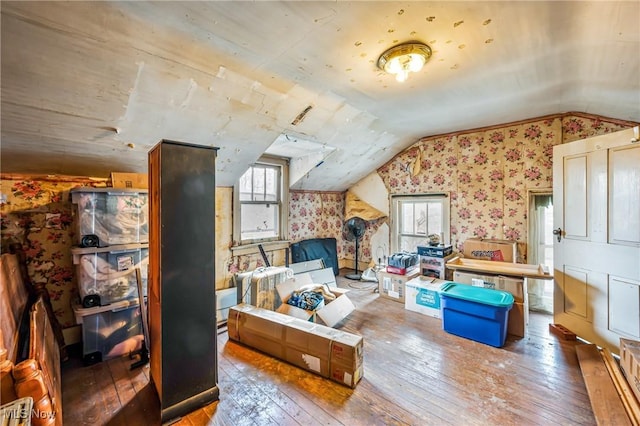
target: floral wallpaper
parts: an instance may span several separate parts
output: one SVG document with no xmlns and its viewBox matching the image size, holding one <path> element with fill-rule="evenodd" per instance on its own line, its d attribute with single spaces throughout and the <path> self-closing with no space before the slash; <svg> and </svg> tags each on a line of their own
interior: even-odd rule
<svg viewBox="0 0 640 426">
<path fill-rule="evenodd" d="M 82 178 L 78 180 L 43 180 L 22 178 L 18 179 L 7 179 L 3 177 L 0 181 L 0 223 L 2 235 L 2 251 L 6 252 L 10 243 L 20 243 L 25 251 L 28 271 L 31 281 L 35 283 L 45 283 L 49 293 L 55 314 L 62 327 L 68 327 L 76 324 L 71 305 L 77 294 L 74 276 L 75 272 L 70 249 L 74 242 L 76 226 L 69 193 L 69 189 L 80 186 L 106 186 L 106 180 L 91 180 Z"/>
<path fill-rule="evenodd" d="M 527 239 L 526 206 L 529 189 L 547 189 L 552 187 L 552 158 L 554 145 L 628 128 L 631 124 L 594 116 L 569 114 L 554 116 L 505 126 L 422 139 L 377 170 L 391 195 L 434 192 L 445 192 L 451 195 L 451 237 L 453 245 L 460 251 L 466 238 L 490 238 L 514 240 L 519 241 L 520 261 L 524 261 Z"/>
<path fill-rule="evenodd" d="M 337 239 L 337 246 L 338 258 L 341 258 L 345 249 L 341 240 L 343 226 L 345 194 L 333 192 L 319 192 L 291 191 L 289 209 L 289 238 L 291 243 L 313 238 L 326 238 L 333 237 Z"/>
<path fill-rule="evenodd" d="M 344 229 L 345 201 L 346 193 L 322 192 L 290 191 L 290 198 L 289 222 L 290 232 L 289 238 L 292 243 L 307 239 L 336 237 L 338 259 L 344 259 L 353 260 L 355 256 L 355 243 L 349 238 Z M 367 221 L 364 235 L 359 246 L 359 262 L 369 263 L 372 257 L 369 241 L 379 226 L 388 220 L 384 218 L 372 221 Z"/>
</svg>

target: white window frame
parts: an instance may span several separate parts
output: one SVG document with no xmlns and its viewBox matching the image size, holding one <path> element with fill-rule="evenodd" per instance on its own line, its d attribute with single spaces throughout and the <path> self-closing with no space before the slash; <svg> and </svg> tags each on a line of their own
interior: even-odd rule
<svg viewBox="0 0 640 426">
<path fill-rule="evenodd" d="M 448 194 L 444 193 L 424 193 L 426 194 L 406 195 L 395 195 L 391 196 L 391 253 L 400 252 L 400 238 L 403 236 L 410 236 L 418 238 L 424 238 L 424 245 L 428 245 L 428 240 L 427 235 L 412 234 L 412 235 L 401 233 L 402 222 L 401 205 L 405 202 L 421 203 L 419 202 L 436 203 L 442 205 L 442 239 L 441 244 L 450 244 L 450 198 Z"/>
<path fill-rule="evenodd" d="M 267 250 L 272 250 L 283 249 L 289 246 L 288 235 L 289 191 L 289 163 L 288 159 L 265 155 L 257 160 L 253 165 L 258 165 L 277 166 L 279 169 L 279 200 L 275 202 L 270 202 L 273 204 L 277 203 L 279 207 L 279 236 L 271 238 L 245 240 L 241 240 L 241 208 L 239 179 L 235 182 L 233 194 L 233 247 L 231 248 L 233 255 L 242 255 L 259 253 L 258 245 L 262 245 Z"/>
</svg>

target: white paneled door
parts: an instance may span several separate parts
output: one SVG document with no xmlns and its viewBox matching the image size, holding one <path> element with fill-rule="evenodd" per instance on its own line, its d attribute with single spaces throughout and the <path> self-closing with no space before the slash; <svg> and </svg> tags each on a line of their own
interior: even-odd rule
<svg viewBox="0 0 640 426">
<path fill-rule="evenodd" d="M 640 340 L 640 145 L 637 128 L 586 139 L 554 147 L 553 162 L 554 231 L 554 266 L 555 270 L 554 309 L 554 322 L 565 326 L 582 338 L 619 354 L 619 337 Z"/>
</svg>

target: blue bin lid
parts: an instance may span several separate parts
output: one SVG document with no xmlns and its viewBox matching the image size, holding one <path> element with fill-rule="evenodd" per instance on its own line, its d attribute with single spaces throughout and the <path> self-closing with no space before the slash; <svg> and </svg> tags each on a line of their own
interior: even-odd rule
<svg viewBox="0 0 640 426">
<path fill-rule="evenodd" d="M 498 307 L 510 307 L 514 302 L 513 295 L 504 291 L 471 286 L 452 282 L 449 282 L 442 285 L 440 289 L 440 293 L 447 297 L 455 298 Z"/>
</svg>

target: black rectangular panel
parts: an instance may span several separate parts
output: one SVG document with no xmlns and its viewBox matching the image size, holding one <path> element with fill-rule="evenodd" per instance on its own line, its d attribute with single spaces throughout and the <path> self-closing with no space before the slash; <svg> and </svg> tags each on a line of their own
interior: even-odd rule
<svg viewBox="0 0 640 426">
<path fill-rule="evenodd" d="M 161 253 L 150 253 L 150 267 L 158 269 L 150 272 L 150 276 L 156 276 L 160 288 L 154 293 L 160 295 L 160 318 L 149 322 L 160 327 L 161 354 L 153 353 L 154 345 L 150 354 L 152 363 L 160 361 L 161 386 L 157 386 L 161 403 L 163 421 L 182 415 L 204 404 L 218 399 L 217 376 L 217 331 L 215 301 L 215 162 L 217 149 L 164 140 L 153 149 L 159 149 L 159 163 L 153 171 L 159 174 L 158 188 L 153 188 L 151 197 L 158 197 L 157 202 L 152 202 L 150 215 L 159 215 L 159 244 L 151 242 L 150 250 L 158 249 Z M 152 374 L 159 369 L 152 368 Z"/>
</svg>

